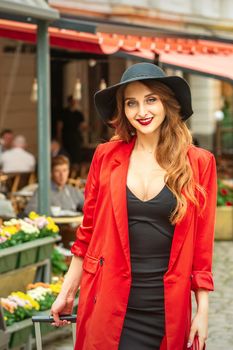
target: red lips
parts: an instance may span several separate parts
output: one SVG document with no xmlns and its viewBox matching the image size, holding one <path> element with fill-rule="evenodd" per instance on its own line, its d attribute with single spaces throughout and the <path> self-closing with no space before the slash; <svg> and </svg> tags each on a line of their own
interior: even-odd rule
<svg viewBox="0 0 233 350">
<path fill-rule="evenodd" d="M 137 123 L 138 121 L 141 125 L 145 126 L 150 124 L 153 118 L 154 117 L 150 117 L 150 118 L 137 119 Z"/>
</svg>

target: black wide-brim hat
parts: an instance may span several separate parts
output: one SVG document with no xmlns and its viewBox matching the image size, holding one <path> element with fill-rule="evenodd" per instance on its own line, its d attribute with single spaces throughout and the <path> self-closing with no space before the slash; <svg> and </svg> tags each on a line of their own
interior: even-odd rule
<svg viewBox="0 0 233 350">
<path fill-rule="evenodd" d="M 190 88 L 186 80 L 178 76 L 166 76 L 165 72 L 160 68 L 154 64 L 148 63 L 142 62 L 144 63 L 138 63 L 131 66 L 124 72 L 119 83 L 99 91 L 95 93 L 94 98 L 95 105 L 98 112 L 103 121 L 106 122 L 110 121 L 114 114 L 116 110 L 116 93 L 119 87 L 126 84 L 136 81 L 151 80 L 155 80 L 160 82 L 166 85 L 173 91 L 176 98 L 181 107 L 181 116 L 182 120 L 188 119 L 193 113 L 191 102 L 191 93 Z"/>
</svg>

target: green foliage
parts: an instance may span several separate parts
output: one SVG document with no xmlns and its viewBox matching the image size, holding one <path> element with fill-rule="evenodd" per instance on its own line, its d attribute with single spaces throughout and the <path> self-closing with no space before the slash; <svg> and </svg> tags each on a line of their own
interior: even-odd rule
<svg viewBox="0 0 233 350">
<path fill-rule="evenodd" d="M 40 305 L 40 311 L 48 310 L 51 306 L 55 300 L 56 298 L 56 296 L 54 294 L 50 293 L 46 293 L 43 298 L 44 299 L 37 300 Z"/>
<path fill-rule="evenodd" d="M 233 204 L 233 188 L 225 184 L 224 182 L 219 179 L 218 180 L 218 184 L 217 201 L 217 206 L 232 206 Z"/>
<path fill-rule="evenodd" d="M 233 140 L 231 128 L 233 127 L 233 117 L 232 113 L 230 109 L 229 103 L 225 102 L 225 104 L 223 108 L 224 117 L 222 121 L 220 123 L 221 127 L 228 128 L 229 128 L 229 131 L 222 134 L 222 146 L 224 150 L 224 152 L 231 150 L 229 149 L 233 150 Z"/>
<path fill-rule="evenodd" d="M 54 249 L 51 258 L 52 266 L 52 270 L 53 274 L 58 275 L 64 274 L 68 269 L 68 267 L 65 262 L 65 258 L 63 254 L 61 254 L 55 247 Z"/>
</svg>

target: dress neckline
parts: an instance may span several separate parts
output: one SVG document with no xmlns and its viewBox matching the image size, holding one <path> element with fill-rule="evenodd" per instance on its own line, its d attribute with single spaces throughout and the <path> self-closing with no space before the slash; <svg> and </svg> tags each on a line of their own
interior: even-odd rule
<svg viewBox="0 0 233 350">
<path fill-rule="evenodd" d="M 151 201 L 155 199 L 157 199 L 157 197 L 159 197 L 167 186 L 165 185 L 167 184 L 165 184 L 158 194 L 157 194 L 153 197 L 150 199 L 146 200 L 142 200 L 136 196 L 128 186 L 127 184 L 126 186 L 127 188 L 130 193 L 139 201 L 143 203 L 146 203 Z"/>
</svg>

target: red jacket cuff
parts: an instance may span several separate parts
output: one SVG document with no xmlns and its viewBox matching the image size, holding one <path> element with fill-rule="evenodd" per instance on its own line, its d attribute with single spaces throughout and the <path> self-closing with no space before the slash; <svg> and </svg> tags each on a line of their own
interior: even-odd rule
<svg viewBox="0 0 233 350">
<path fill-rule="evenodd" d="M 84 258 L 86 254 L 87 248 L 88 248 L 87 244 L 86 244 L 82 242 L 77 239 L 73 244 L 71 247 L 71 252 L 76 256 L 82 257 Z"/>
<path fill-rule="evenodd" d="M 214 285 L 212 273 L 207 271 L 194 271 L 191 277 L 192 277 L 191 281 L 191 289 L 194 291 L 198 289 L 203 289 L 211 291 L 215 290 L 214 289 Z"/>
</svg>

